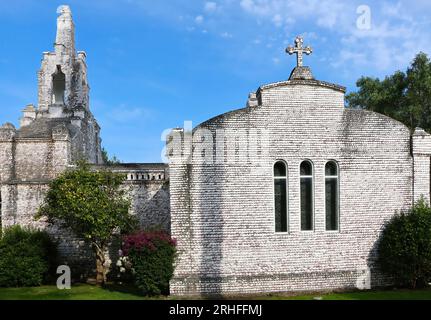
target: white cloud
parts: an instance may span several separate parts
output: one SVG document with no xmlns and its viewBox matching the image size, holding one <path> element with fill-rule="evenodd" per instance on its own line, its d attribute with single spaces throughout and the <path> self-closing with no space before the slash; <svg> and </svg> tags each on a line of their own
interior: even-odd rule
<svg viewBox="0 0 431 320">
<path fill-rule="evenodd" d="M 141 108 L 135 107 L 130 107 L 123 103 L 119 107 L 112 110 L 105 116 L 113 122 L 125 123 L 124 122 L 138 121 L 139 124 L 141 121 L 150 119 L 153 115 L 153 111 L 149 109 L 140 107 Z"/>
<path fill-rule="evenodd" d="M 249 12 L 254 12 L 255 10 L 255 5 L 253 0 L 242 0 L 240 4 L 242 8 Z"/>
<path fill-rule="evenodd" d="M 273 16 L 272 20 L 275 26 L 280 27 L 281 27 L 283 22 L 282 19 L 282 18 L 280 14 L 277 14 Z"/>
<path fill-rule="evenodd" d="M 204 6 L 204 10 L 207 12 L 214 12 L 216 11 L 218 7 L 216 2 L 214 2 L 208 1 L 210 2 L 206 2 Z"/>
<path fill-rule="evenodd" d="M 357 14 L 356 9 L 362 4 L 360 0 L 343 1 L 321 0 L 303 0 L 300 4 L 293 0 L 241 0 L 240 7 L 247 14 L 257 19 L 261 24 L 267 21 L 277 28 L 283 26 L 287 37 L 294 37 L 292 30 L 297 30 L 304 35 L 305 40 L 314 40 L 310 43 L 313 47 L 313 42 L 329 43 L 341 49 L 335 51 L 326 46 L 327 52 L 320 53 L 324 56 L 318 58 L 329 58 L 333 67 L 340 67 L 344 64 L 362 65 L 380 70 L 392 71 L 393 68 L 405 68 L 417 52 L 431 49 L 431 37 L 427 29 L 431 26 L 431 22 L 424 12 L 431 10 L 431 2 L 423 0 L 399 0 L 395 3 L 387 1 L 377 4 L 370 4 L 371 14 L 371 30 L 361 30 L 356 27 Z M 301 26 L 306 30 L 300 30 Z"/>
<path fill-rule="evenodd" d="M 277 0 L 241 0 L 240 5 L 243 10 L 248 13 L 260 17 L 268 17 L 278 23 L 290 21 L 298 19 L 305 19 L 314 18 L 318 25 L 330 28 L 334 27 L 340 16 L 349 12 L 345 7 L 347 6 L 336 1 L 328 0 L 323 0 L 319 1 L 313 0 L 304 0 L 299 4 L 294 0 L 287 0 L 283 1 Z"/>
<path fill-rule="evenodd" d="M 294 24 L 296 20 L 292 17 L 291 18 L 290 16 L 286 18 L 285 21 L 285 22 L 287 26 L 292 25 Z"/>
<path fill-rule="evenodd" d="M 204 17 L 202 15 L 198 15 L 195 19 L 196 24 L 202 24 L 204 21 Z"/>
<path fill-rule="evenodd" d="M 233 35 L 231 33 L 227 32 L 224 32 L 219 35 L 223 38 L 233 38 Z"/>
<path fill-rule="evenodd" d="M 322 27 L 329 28 L 329 29 L 334 27 L 336 25 L 337 19 L 337 13 L 335 12 L 330 12 L 319 18 L 317 20 L 317 25 Z"/>
<path fill-rule="evenodd" d="M 364 52 L 360 52 L 352 51 L 345 49 L 344 49 L 340 51 L 340 52 L 337 59 L 331 63 L 332 66 L 336 68 L 346 66 L 348 62 L 353 61 L 357 65 L 363 65 L 367 63 L 367 60 L 366 55 Z"/>
<path fill-rule="evenodd" d="M 302 32 L 302 36 L 306 39 L 311 40 L 318 40 L 321 38 L 315 33 L 317 32 L 305 32 L 303 34 Z"/>
<path fill-rule="evenodd" d="M 329 65 L 341 67 L 340 61 L 348 66 L 364 65 L 364 73 L 368 69 L 385 70 L 391 73 L 395 67 L 405 69 L 416 53 L 422 50 L 431 54 L 431 37 L 428 30 L 431 29 L 431 21 L 428 14 L 431 10 L 431 0 L 405 0 L 369 2 L 371 13 L 371 30 L 359 30 L 356 24 L 358 17 L 357 8 L 364 4 L 364 0 L 350 0 L 346 1 L 330 0 L 267 0 L 205 0 L 197 5 L 192 2 L 185 2 L 178 0 L 173 0 L 166 4 L 157 4 L 161 12 L 175 12 L 175 16 L 182 15 L 189 23 L 192 19 L 193 25 L 205 25 L 205 30 L 225 38 L 231 38 L 233 29 L 238 42 L 244 41 L 251 46 L 259 44 L 266 49 L 269 61 L 285 42 L 290 45 L 297 34 L 304 35 L 306 43 L 318 49 L 315 53 L 317 59 L 325 58 Z M 200 9 L 202 13 L 197 16 L 190 13 Z M 277 39 L 269 41 L 271 35 L 277 35 Z M 210 15 L 217 11 L 217 20 Z M 147 2 L 143 0 L 131 0 L 135 2 Z M 253 59 L 250 53 L 249 59 Z"/>
<path fill-rule="evenodd" d="M 246 12 L 261 16 L 273 16 L 278 13 L 277 12 L 276 8 L 280 7 L 280 1 L 274 0 L 275 1 L 269 0 L 241 0 L 240 5 Z"/>
</svg>

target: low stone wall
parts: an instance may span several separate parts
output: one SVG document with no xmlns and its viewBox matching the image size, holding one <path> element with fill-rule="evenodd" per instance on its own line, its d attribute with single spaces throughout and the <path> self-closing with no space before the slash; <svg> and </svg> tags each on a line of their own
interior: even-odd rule
<svg viewBox="0 0 431 320">
<path fill-rule="evenodd" d="M 44 198 L 48 189 L 49 180 L 27 182 L 16 180 L 3 182 L 1 186 L 1 214 L 0 218 L 1 227 L 5 228 L 17 224 L 47 230 L 58 243 L 60 256 L 60 264 L 70 265 L 75 278 L 84 278 L 95 269 L 93 253 L 90 246 L 81 239 L 79 239 L 66 230 L 55 227 L 48 227 L 43 220 L 37 221 L 34 217 Z M 96 170 L 107 169 L 124 174 L 128 177 L 123 186 L 127 190 L 127 194 L 131 199 L 132 204 L 130 213 L 137 216 L 140 222 L 140 227 L 144 229 L 160 228 L 168 232 L 170 231 L 169 179 L 168 167 L 164 165 L 126 164 L 113 167 L 97 166 L 92 167 Z M 107 260 L 114 262 L 118 259 L 119 244 L 112 244 Z"/>
</svg>

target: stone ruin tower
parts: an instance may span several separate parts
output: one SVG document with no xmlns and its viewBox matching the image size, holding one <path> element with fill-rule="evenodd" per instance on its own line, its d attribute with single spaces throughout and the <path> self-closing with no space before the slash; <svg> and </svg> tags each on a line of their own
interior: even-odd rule
<svg viewBox="0 0 431 320">
<path fill-rule="evenodd" d="M 98 164 L 103 164 L 101 149 L 100 128 L 90 110 L 86 58 L 85 52 L 75 50 L 75 30 L 71 11 L 68 6 L 61 6 L 58 11 L 57 30 L 53 52 L 44 52 L 40 71 L 38 73 L 38 106 L 29 105 L 24 109 L 19 128 L 7 123 L 0 127 L 0 166 L 1 206 L 0 227 L 16 224 L 31 225 L 35 223 L 32 218 L 43 199 L 48 183 L 60 173 L 80 159 L 86 159 L 89 163 Z"/>
</svg>

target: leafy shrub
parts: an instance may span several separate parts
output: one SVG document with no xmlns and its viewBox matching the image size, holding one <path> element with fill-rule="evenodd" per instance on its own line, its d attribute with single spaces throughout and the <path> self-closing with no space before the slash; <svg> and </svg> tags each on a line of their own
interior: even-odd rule
<svg viewBox="0 0 431 320">
<path fill-rule="evenodd" d="M 150 232 L 142 232 L 124 237 L 123 250 L 123 256 L 128 258 L 126 261 L 130 262 L 136 285 L 142 290 L 144 294 L 151 295 L 169 294 L 169 282 L 172 277 L 174 270 L 174 263 L 176 252 L 176 241 L 163 231 L 154 231 Z"/>
<path fill-rule="evenodd" d="M 57 248 L 46 232 L 27 229 L 18 226 L 14 226 L 4 230 L 0 243 L 0 287 L 38 286 L 45 282 L 49 282 L 51 276 L 55 275 L 55 269 L 57 257 Z"/>
<path fill-rule="evenodd" d="M 109 269 L 105 254 L 109 248 L 109 244 L 120 234 L 126 234 L 136 229 L 137 221 L 136 217 L 128 213 L 131 203 L 126 194 L 126 189 L 121 187 L 126 176 L 109 170 L 94 171 L 86 161 L 79 161 L 75 170 L 67 170 L 50 183 L 44 202 L 39 209 L 36 218 L 46 218 L 49 224 L 67 230 L 72 231 L 74 235 L 90 244 L 94 254 L 96 269 L 96 281 L 99 286 L 106 283 Z"/>
<path fill-rule="evenodd" d="M 134 270 L 128 256 L 125 256 L 122 250 L 119 250 L 119 257 L 117 261 L 113 267 L 112 265 L 108 275 L 110 281 L 115 282 L 119 284 L 133 284 L 135 280 L 134 275 Z"/>
<path fill-rule="evenodd" d="M 431 209 L 425 201 L 422 199 L 416 203 L 412 209 L 407 212 L 403 212 L 393 217 L 384 230 L 379 244 L 378 251 L 379 256 L 378 261 L 383 272 L 393 277 L 397 284 L 403 286 L 407 286 L 413 288 L 426 286 L 431 279 Z"/>
</svg>

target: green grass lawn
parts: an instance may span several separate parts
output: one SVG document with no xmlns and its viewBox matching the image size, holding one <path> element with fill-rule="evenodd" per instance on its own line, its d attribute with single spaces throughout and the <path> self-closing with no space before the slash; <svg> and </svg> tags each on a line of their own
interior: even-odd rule
<svg viewBox="0 0 431 320">
<path fill-rule="evenodd" d="M 107 288 L 102 288 L 90 285 L 81 284 L 72 286 L 72 290 L 59 290 L 54 286 L 46 286 L 31 288 L 0 288 L 0 300 L 145 300 L 150 298 L 141 295 L 135 289 L 116 286 L 111 286 Z M 424 289 L 422 290 L 403 290 L 381 291 L 372 291 L 345 293 L 340 293 L 318 294 L 294 296 L 272 295 L 248 297 L 241 297 L 246 299 L 265 300 L 312 300 L 316 298 L 324 300 L 421 300 L 431 300 L 431 289 Z M 161 299 L 171 299 L 173 298 L 162 297 Z M 234 299 L 239 297 L 231 297 Z"/>
<path fill-rule="evenodd" d="M 367 291 L 344 293 L 313 294 L 311 295 L 285 296 L 276 295 L 274 296 L 259 297 L 259 299 L 280 300 L 327 300 L 431 300 L 431 290 L 429 287 L 428 289 L 418 290 L 414 290 L 400 289 L 396 290 L 374 291 Z"/>
<path fill-rule="evenodd" d="M 78 285 L 73 285 L 71 290 L 60 290 L 53 286 L 46 286 L 27 288 L 0 288 L 0 300 L 141 300 L 146 298 L 133 292 L 123 292 L 115 290 L 111 290 L 90 285 L 80 284 Z"/>
</svg>

